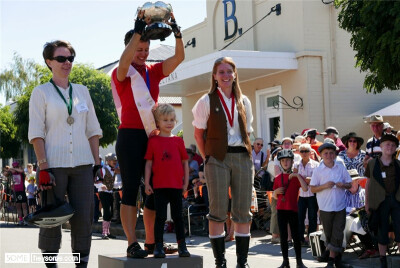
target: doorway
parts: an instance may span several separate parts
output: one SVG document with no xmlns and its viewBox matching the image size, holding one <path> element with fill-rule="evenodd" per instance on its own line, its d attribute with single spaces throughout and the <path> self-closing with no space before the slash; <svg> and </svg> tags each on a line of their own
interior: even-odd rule
<svg viewBox="0 0 400 268">
<path fill-rule="evenodd" d="M 281 95 L 281 86 L 275 86 L 277 87 L 268 88 L 256 91 L 257 127 L 257 136 L 263 138 L 265 145 L 271 141 L 276 139 L 281 140 L 284 132 L 283 130 L 282 109 L 274 109 L 274 101 L 276 104 L 279 98 L 278 95 Z"/>
</svg>

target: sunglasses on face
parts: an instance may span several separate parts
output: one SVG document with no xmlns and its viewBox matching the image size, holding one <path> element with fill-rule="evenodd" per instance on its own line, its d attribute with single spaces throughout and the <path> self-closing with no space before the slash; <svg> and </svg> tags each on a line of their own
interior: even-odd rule
<svg viewBox="0 0 400 268">
<path fill-rule="evenodd" d="M 357 140 L 348 140 L 349 143 L 357 143 Z"/>
<path fill-rule="evenodd" d="M 255 144 L 262 147 L 263 147 L 263 144 L 257 143 Z"/>
<path fill-rule="evenodd" d="M 300 150 L 300 153 L 309 153 L 311 151 L 307 150 Z"/>
<path fill-rule="evenodd" d="M 61 56 L 55 56 L 57 57 L 53 57 L 52 60 L 56 60 L 57 62 L 62 63 L 66 62 L 67 59 L 71 64 L 74 60 L 74 56 L 67 56 L 69 57 Z"/>
</svg>

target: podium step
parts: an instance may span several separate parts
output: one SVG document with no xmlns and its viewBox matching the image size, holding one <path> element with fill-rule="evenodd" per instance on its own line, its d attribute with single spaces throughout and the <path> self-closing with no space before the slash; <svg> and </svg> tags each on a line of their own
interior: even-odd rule
<svg viewBox="0 0 400 268">
<path fill-rule="evenodd" d="M 165 258 L 154 258 L 151 254 L 149 258 L 139 259 L 128 258 L 124 255 L 119 254 L 117 255 L 98 255 L 98 262 L 99 268 L 126 268 L 130 267 L 149 268 L 180 268 L 184 267 L 197 268 L 203 268 L 203 257 L 198 255 L 191 255 L 191 257 L 184 257 L 180 258 L 177 254 L 169 255 Z"/>
</svg>

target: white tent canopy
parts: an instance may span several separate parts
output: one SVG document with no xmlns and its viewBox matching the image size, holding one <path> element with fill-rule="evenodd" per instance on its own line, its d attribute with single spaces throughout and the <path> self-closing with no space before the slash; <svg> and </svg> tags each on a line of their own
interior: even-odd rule
<svg viewBox="0 0 400 268">
<path fill-rule="evenodd" d="M 389 116 L 400 116 L 400 101 L 393 104 L 375 112 L 368 115 L 367 117 L 374 115 Z"/>
</svg>

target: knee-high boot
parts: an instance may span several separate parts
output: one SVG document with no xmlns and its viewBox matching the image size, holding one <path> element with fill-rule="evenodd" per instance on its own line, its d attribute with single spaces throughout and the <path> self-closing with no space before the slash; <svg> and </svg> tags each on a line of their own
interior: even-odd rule
<svg viewBox="0 0 400 268">
<path fill-rule="evenodd" d="M 221 237 L 217 238 L 210 238 L 210 242 L 212 246 L 213 254 L 215 258 L 215 260 L 216 268 L 226 268 L 225 249 L 225 244 L 224 237 Z"/>
<path fill-rule="evenodd" d="M 235 236 L 236 246 L 237 264 L 236 268 L 250 268 L 250 267 L 247 262 L 248 252 L 249 248 L 250 236 L 243 236 L 245 237 L 239 236 Z"/>
</svg>

